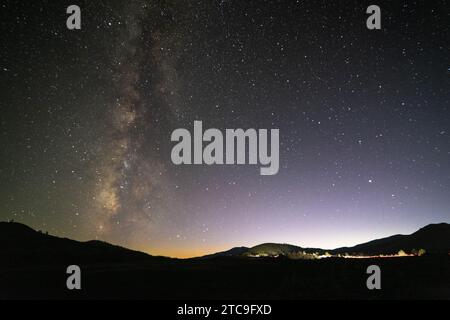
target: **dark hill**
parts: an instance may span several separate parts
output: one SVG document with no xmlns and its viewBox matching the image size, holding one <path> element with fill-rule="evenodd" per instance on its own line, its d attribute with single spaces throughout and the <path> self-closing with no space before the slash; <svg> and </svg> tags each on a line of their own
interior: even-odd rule
<svg viewBox="0 0 450 320">
<path fill-rule="evenodd" d="M 253 247 L 243 254 L 245 256 L 262 256 L 260 257 L 269 256 L 273 257 L 276 256 L 284 256 L 294 258 L 298 258 L 306 256 L 304 255 L 315 254 L 321 255 L 326 252 L 325 250 L 316 248 L 303 248 L 298 246 L 287 244 L 268 243 L 264 243 Z"/>
<path fill-rule="evenodd" d="M 318 248 L 304 248 L 288 244 L 266 243 L 255 246 L 251 248 L 241 247 L 233 248 L 227 251 L 222 252 L 202 257 L 207 258 L 221 256 L 247 257 L 284 256 L 292 258 L 308 259 L 318 255 L 323 255 L 327 252 L 334 255 L 347 253 L 357 255 L 397 254 L 401 250 L 409 253 L 423 249 L 428 253 L 450 253 L 450 224 L 444 223 L 427 225 L 411 235 L 397 235 L 375 240 L 352 247 L 345 247 L 332 250 L 326 250 Z"/>
<path fill-rule="evenodd" d="M 247 247 L 235 247 L 229 250 L 215 253 L 203 256 L 200 258 L 209 258 L 228 257 L 232 257 L 241 256 L 250 249 Z"/>
<path fill-rule="evenodd" d="M 30 263 L 39 265 L 77 263 L 102 263 L 119 262 L 142 261 L 156 258 L 144 253 L 127 249 L 119 246 L 112 245 L 108 243 L 96 240 L 83 242 L 52 236 L 36 231 L 25 225 L 13 222 L 0 222 L 0 259 L 2 267 L 25 265 Z"/>
<path fill-rule="evenodd" d="M 293 253 L 304 250 L 300 247 L 288 244 L 266 243 L 252 247 L 244 254 L 248 256 L 253 256 L 257 255 L 262 256 L 273 256 L 282 255 L 287 256 Z"/>
<path fill-rule="evenodd" d="M 438 224 L 431 224 L 422 228 L 410 235 L 396 235 L 385 238 L 375 240 L 348 248 L 349 247 L 340 248 L 333 250 L 332 253 L 347 253 L 373 255 L 374 254 L 394 254 L 403 249 L 406 252 L 411 252 L 412 250 L 425 249 L 427 253 L 450 253 L 450 224 L 444 223 Z"/>
</svg>

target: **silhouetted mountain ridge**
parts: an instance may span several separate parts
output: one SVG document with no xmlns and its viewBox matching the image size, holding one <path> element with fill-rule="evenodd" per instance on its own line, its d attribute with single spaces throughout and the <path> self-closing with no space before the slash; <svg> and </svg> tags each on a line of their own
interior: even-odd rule
<svg viewBox="0 0 450 320">
<path fill-rule="evenodd" d="M 440 223 L 438 224 L 431 224 L 422 228 L 410 235 L 396 235 L 385 238 L 374 240 L 348 248 L 349 247 L 339 248 L 332 251 L 335 253 L 345 253 L 382 254 L 392 254 L 396 253 L 400 250 L 408 251 L 422 249 L 429 253 L 450 253 L 450 224 L 444 223 Z"/>
<path fill-rule="evenodd" d="M 145 261 L 162 257 L 154 257 L 142 252 L 132 250 L 105 242 L 96 240 L 81 242 L 65 238 L 61 238 L 36 231 L 25 225 L 14 222 L 0 222 L 0 256 L 1 266 L 15 266 L 29 263 L 38 264 L 42 264 L 93 263 L 125 262 L 136 261 Z"/>
<path fill-rule="evenodd" d="M 147 262 L 168 259 L 164 257 L 155 257 L 142 252 L 135 251 L 98 240 L 93 240 L 85 242 L 81 242 L 65 238 L 61 238 L 39 232 L 25 225 L 14 222 L 0 222 L 0 267 L 23 265 L 31 263 L 43 265 L 47 264 L 98 263 L 116 263 Z M 378 255 L 395 254 L 402 250 L 406 252 L 416 252 L 421 248 L 429 254 L 434 253 L 450 253 L 450 224 L 441 223 L 428 225 L 409 235 L 396 235 L 374 240 L 351 247 L 346 247 L 329 250 L 317 248 L 304 248 L 290 244 L 264 243 L 250 248 L 246 247 L 236 247 L 229 250 L 201 257 L 202 259 L 232 257 L 246 258 L 251 257 L 273 257 L 282 256 L 297 259 L 312 259 L 325 255 Z"/>
<path fill-rule="evenodd" d="M 431 224 L 422 228 L 410 235 L 395 235 L 384 238 L 374 240 L 351 247 L 343 247 L 331 250 L 327 250 L 319 248 L 305 248 L 289 244 L 269 243 L 262 244 L 252 247 L 247 250 L 233 250 L 238 248 L 233 248 L 227 251 L 204 257 L 233 256 L 249 257 L 280 256 L 286 256 L 296 258 L 312 258 L 311 254 L 315 256 L 326 255 L 342 255 L 346 254 L 353 255 L 385 255 L 396 254 L 401 250 L 408 253 L 415 252 L 422 249 L 429 253 L 450 253 L 450 224 L 443 223 Z M 236 251 L 235 255 L 229 254 Z"/>
<path fill-rule="evenodd" d="M 208 258 L 225 257 L 231 257 L 240 256 L 249 250 L 251 248 L 245 247 L 234 247 L 229 250 L 215 253 L 199 257 L 204 259 Z"/>
</svg>

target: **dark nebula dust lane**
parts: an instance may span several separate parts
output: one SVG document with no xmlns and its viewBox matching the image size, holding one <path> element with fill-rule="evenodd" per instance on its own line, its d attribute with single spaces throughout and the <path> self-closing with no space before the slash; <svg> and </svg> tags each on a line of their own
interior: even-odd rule
<svg viewBox="0 0 450 320">
<path fill-rule="evenodd" d="M 30 4 L 7 1 L 2 4 L 2 34 L 0 64 L 0 141 L 2 148 L 0 160 L 0 221 L 13 219 L 52 234 L 82 240 L 99 239 L 155 254 L 183 257 L 199 255 L 239 246 L 250 246 L 264 242 L 290 243 L 306 247 L 336 248 L 398 233 L 410 233 L 427 224 L 450 221 L 450 82 L 449 27 L 446 1 L 380 1 L 383 29 L 375 31 L 366 29 L 368 1 L 345 0 L 333 1 L 132 1 L 78 1 L 82 16 L 82 30 L 66 29 L 66 8 L 71 3 L 42 1 Z M 179 127 L 192 131 L 195 119 L 203 122 L 204 128 L 280 129 L 280 170 L 275 176 L 261 176 L 256 165 L 174 165 L 171 161 L 171 133 Z"/>
</svg>

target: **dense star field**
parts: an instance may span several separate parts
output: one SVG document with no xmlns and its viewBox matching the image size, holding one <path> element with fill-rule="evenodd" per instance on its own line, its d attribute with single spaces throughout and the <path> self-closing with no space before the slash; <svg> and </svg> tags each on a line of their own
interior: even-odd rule
<svg viewBox="0 0 450 320">
<path fill-rule="evenodd" d="M 67 1 L 1 2 L 0 109 L 0 221 L 13 219 L 49 233 L 79 240 L 99 239 L 159 255 L 190 257 L 239 246 L 250 246 L 263 242 L 293 243 L 305 247 L 336 248 L 398 233 L 410 233 L 431 222 L 450 222 L 450 35 L 448 1 L 377 1 L 382 13 L 382 30 L 368 30 L 366 9 L 373 1 L 340 0 L 242 1 L 234 0 L 88 1 Z M 203 122 L 203 128 L 280 129 L 280 170 L 275 176 L 261 176 L 256 165 L 174 165 L 171 160 L 171 133 L 179 127 L 192 131 L 195 119 Z M 76 3 L 81 9 L 81 30 L 66 29 L 66 7 Z"/>
</svg>

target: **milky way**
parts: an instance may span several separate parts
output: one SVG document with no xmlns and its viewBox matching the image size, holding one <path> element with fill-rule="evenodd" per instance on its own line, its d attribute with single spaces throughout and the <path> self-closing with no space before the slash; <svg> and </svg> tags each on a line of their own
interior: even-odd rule
<svg viewBox="0 0 450 320">
<path fill-rule="evenodd" d="M 160 228 L 172 219 L 172 215 L 179 213 L 180 208 L 171 203 L 170 198 L 173 194 L 170 189 L 166 166 L 163 162 L 158 145 L 160 137 L 165 133 L 159 128 L 181 114 L 179 108 L 176 64 L 177 54 L 168 53 L 164 50 L 178 50 L 171 47 L 173 37 L 164 30 L 153 29 L 145 35 L 149 37 L 144 47 L 143 23 L 157 14 L 156 8 L 148 6 L 145 2 L 134 2 L 122 10 L 124 28 L 120 30 L 115 43 L 116 49 L 110 58 L 115 69 L 111 80 L 115 95 L 109 110 L 107 127 L 106 140 L 103 145 L 101 165 L 95 164 L 95 172 L 98 177 L 95 191 L 94 202 L 96 206 L 88 217 L 88 221 L 97 227 L 97 237 L 103 238 L 120 239 L 127 242 L 133 239 L 148 238 L 155 233 L 155 228 Z M 152 66 L 152 70 L 156 75 L 150 88 L 150 93 L 157 98 L 143 101 L 142 83 L 146 80 L 143 68 L 146 61 Z M 157 119 L 152 110 L 155 104 L 164 109 L 166 116 L 165 120 Z M 133 231 L 124 233 L 124 229 Z"/>
</svg>

